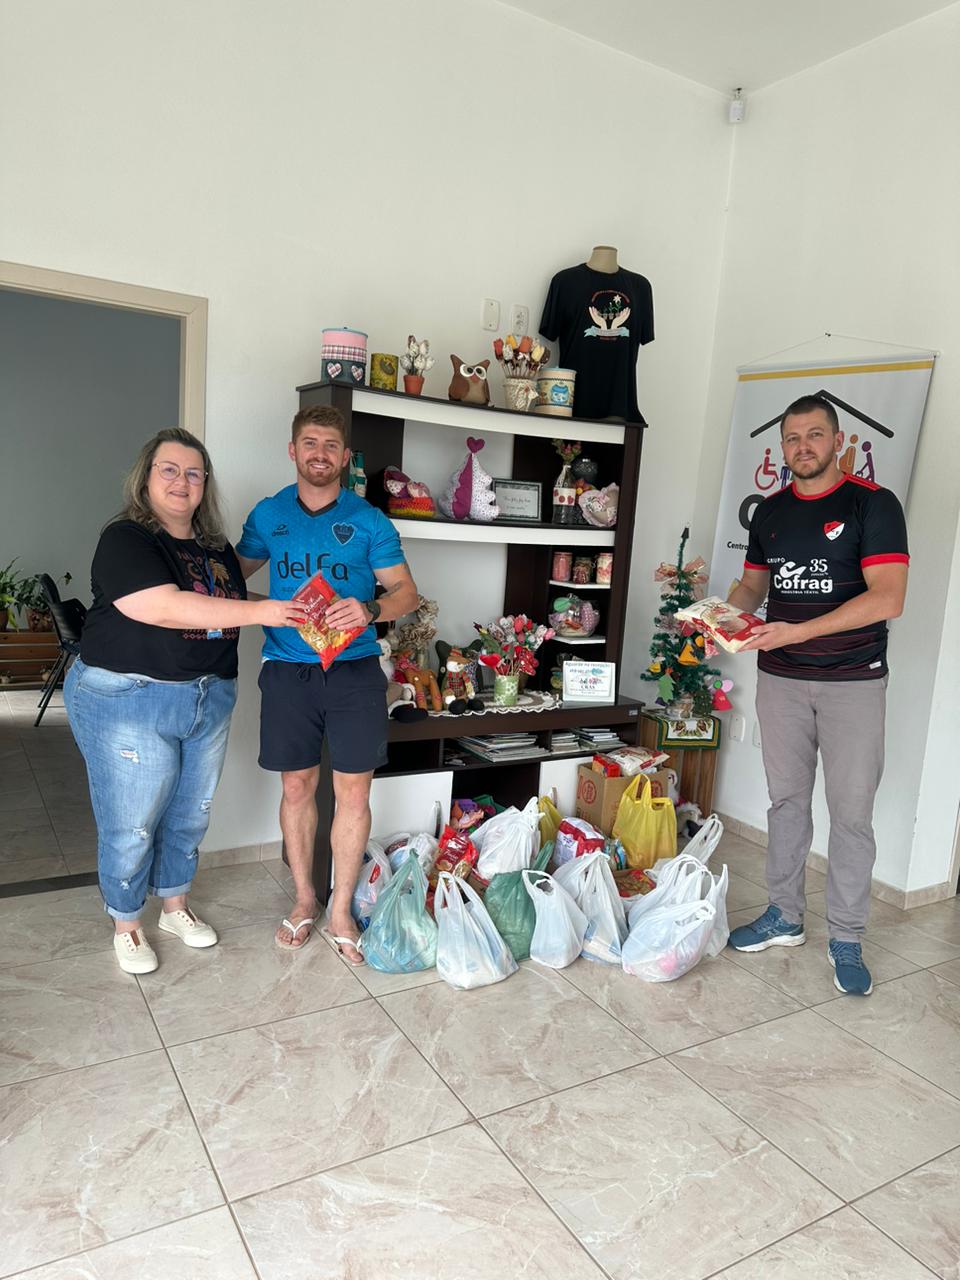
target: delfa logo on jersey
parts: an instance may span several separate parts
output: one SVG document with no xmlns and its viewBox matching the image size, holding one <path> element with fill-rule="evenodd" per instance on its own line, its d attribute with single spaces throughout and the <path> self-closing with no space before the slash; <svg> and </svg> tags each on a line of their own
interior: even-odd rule
<svg viewBox="0 0 960 1280">
<path fill-rule="evenodd" d="M 797 566 L 794 561 L 787 561 L 778 569 L 773 572 L 772 583 L 780 592 L 804 595 L 811 594 L 831 594 L 835 583 L 829 573 L 828 562 L 824 559 L 818 558 L 811 561 L 810 565 Z"/>
<path fill-rule="evenodd" d="M 830 541 L 834 541 L 843 533 L 845 526 L 845 522 L 829 521 L 824 524 L 823 529 L 825 535 Z"/>
</svg>

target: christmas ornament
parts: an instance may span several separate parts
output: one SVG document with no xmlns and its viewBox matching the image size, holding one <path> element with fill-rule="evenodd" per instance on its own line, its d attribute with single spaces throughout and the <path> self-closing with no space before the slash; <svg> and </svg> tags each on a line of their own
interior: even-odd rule
<svg viewBox="0 0 960 1280">
<path fill-rule="evenodd" d="M 647 670 L 652 674 L 660 675 L 662 671 L 662 664 L 658 658 L 650 663 Z"/>
<path fill-rule="evenodd" d="M 663 674 L 658 681 L 658 692 L 662 700 L 666 703 L 672 701 L 674 694 L 674 682 L 672 678 L 669 674 Z"/>
<path fill-rule="evenodd" d="M 723 711 L 732 710 L 732 705 L 727 695 L 733 687 L 733 681 L 729 679 L 716 679 L 713 683 L 712 710 L 717 711 Z"/>
<path fill-rule="evenodd" d="M 678 657 L 678 661 L 681 665 L 688 666 L 698 666 L 699 659 L 694 646 L 689 639 L 685 643 Z"/>
</svg>

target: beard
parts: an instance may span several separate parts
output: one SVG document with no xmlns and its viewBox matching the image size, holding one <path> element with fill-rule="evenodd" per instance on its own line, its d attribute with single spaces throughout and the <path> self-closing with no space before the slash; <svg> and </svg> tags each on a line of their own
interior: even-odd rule
<svg viewBox="0 0 960 1280">
<path fill-rule="evenodd" d="M 340 472 L 334 467 L 326 467 L 316 470 L 307 465 L 303 465 L 297 462 L 297 471 L 302 480 L 311 486 L 320 489 L 326 488 L 339 481 Z"/>
<path fill-rule="evenodd" d="M 790 470 L 795 478 L 806 479 L 814 479 L 824 474 L 830 467 L 836 455 L 832 454 L 822 461 L 811 459 L 791 465 Z"/>
</svg>

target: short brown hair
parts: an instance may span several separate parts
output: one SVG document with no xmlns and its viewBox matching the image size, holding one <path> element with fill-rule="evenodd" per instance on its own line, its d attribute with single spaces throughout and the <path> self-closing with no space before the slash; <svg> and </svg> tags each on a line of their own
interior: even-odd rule
<svg viewBox="0 0 960 1280">
<path fill-rule="evenodd" d="M 220 510 L 218 493 L 211 460 L 203 442 L 186 430 L 178 427 L 161 430 L 144 445 L 133 467 L 125 478 L 123 488 L 123 510 L 111 521 L 131 520 L 155 532 L 162 527 L 149 502 L 148 487 L 150 472 L 156 452 L 162 444 L 170 442 L 194 450 L 201 456 L 206 479 L 201 500 L 192 518 L 193 535 L 201 546 L 221 549 L 225 543 L 224 524 Z"/>
<path fill-rule="evenodd" d="M 334 406 L 315 405 L 303 408 L 296 414 L 292 422 L 292 440 L 296 441 L 302 429 L 308 425 L 332 427 L 341 433 L 345 447 L 349 443 L 346 423 L 342 413 Z"/>
<path fill-rule="evenodd" d="M 781 419 L 781 437 L 784 432 L 786 419 L 791 416 L 809 414 L 820 409 L 825 415 L 835 435 L 839 430 L 839 420 L 836 410 L 832 404 L 821 395 L 808 395 L 799 398 L 790 404 L 784 412 Z"/>
</svg>

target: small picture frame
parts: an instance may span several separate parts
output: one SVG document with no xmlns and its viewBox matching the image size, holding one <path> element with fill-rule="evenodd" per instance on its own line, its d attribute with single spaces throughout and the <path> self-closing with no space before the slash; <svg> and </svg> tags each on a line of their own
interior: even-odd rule
<svg viewBox="0 0 960 1280">
<path fill-rule="evenodd" d="M 562 664 L 562 703 L 613 704 L 616 700 L 616 664 L 612 662 L 568 660 Z"/>
<path fill-rule="evenodd" d="M 500 509 L 499 520 L 537 523 L 541 522 L 541 511 L 542 489 L 540 482 L 493 478 L 496 501 Z"/>
</svg>

